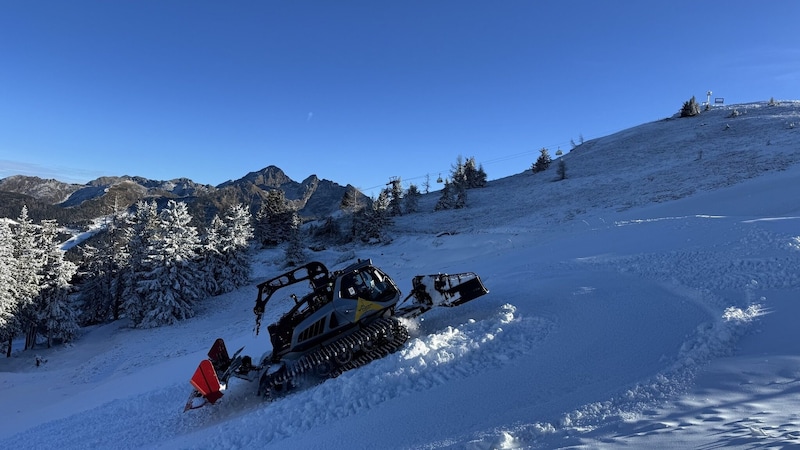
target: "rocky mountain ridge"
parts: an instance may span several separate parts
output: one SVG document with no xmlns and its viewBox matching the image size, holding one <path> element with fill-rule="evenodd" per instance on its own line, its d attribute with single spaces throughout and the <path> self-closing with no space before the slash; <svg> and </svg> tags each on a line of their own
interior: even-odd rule
<svg viewBox="0 0 800 450">
<path fill-rule="evenodd" d="M 53 218 L 64 224 L 80 225 L 94 218 L 108 214 L 117 209 L 126 209 L 142 199 L 153 200 L 160 204 L 172 199 L 183 201 L 189 205 L 194 217 L 199 220 L 208 220 L 216 213 L 235 203 L 244 203 L 255 213 L 270 190 L 281 189 L 290 204 L 297 209 L 301 217 L 310 219 L 328 216 L 337 211 L 344 195 L 352 186 L 342 186 L 332 181 L 319 179 L 316 175 L 311 175 L 301 182 L 293 181 L 278 167 L 271 165 L 260 170 L 249 173 L 240 179 L 228 181 L 217 186 L 199 184 L 187 178 L 168 180 L 155 180 L 134 176 L 108 176 L 97 178 L 84 185 L 37 177 L 17 175 L 0 179 L 0 217 L 17 218 L 23 204 L 28 207 L 30 217 L 36 220 Z"/>
</svg>

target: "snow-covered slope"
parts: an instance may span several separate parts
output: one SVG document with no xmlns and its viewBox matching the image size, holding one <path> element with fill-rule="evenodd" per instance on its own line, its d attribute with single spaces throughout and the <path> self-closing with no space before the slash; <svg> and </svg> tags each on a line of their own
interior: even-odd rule
<svg viewBox="0 0 800 450">
<path fill-rule="evenodd" d="M 255 387 L 237 379 L 216 407 L 181 413 L 190 389 L 188 379 L 215 338 L 224 336 L 231 350 L 244 345 L 251 355 L 270 350 L 267 336 L 253 337 L 253 288 L 206 300 L 199 315 L 176 326 L 152 330 L 133 330 L 120 323 L 91 328 L 73 345 L 37 352 L 48 361 L 36 368 L 32 351 L 0 360 L 0 448 L 443 448 L 666 447 L 689 448 L 800 446 L 800 352 L 796 325 L 800 287 L 800 134 L 800 102 L 784 102 L 779 106 L 756 104 L 721 108 L 694 118 L 657 121 L 583 144 L 565 157 L 568 179 L 554 183 L 554 170 L 534 175 L 528 172 L 491 182 L 486 188 L 470 191 L 467 210 L 431 212 L 437 193 L 422 199 L 422 212 L 397 218 L 392 245 L 345 250 L 332 249 L 313 255 L 335 269 L 356 257 L 373 259 L 407 291 L 414 274 L 469 271 L 479 272 L 491 293 L 457 308 L 434 311 L 409 324 L 412 338 L 400 352 L 269 404 L 255 397 Z M 280 253 L 257 255 L 254 283 L 281 269 L 270 262 Z"/>
</svg>

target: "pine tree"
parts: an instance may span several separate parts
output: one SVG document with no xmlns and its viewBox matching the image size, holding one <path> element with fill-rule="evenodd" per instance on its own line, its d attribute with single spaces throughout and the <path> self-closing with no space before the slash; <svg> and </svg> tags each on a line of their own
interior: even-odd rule
<svg viewBox="0 0 800 450">
<path fill-rule="evenodd" d="M 392 210 L 392 191 L 389 189 L 383 189 L 379 194 L 378 198 L 373 202 L 372 209 L 375 213 L 381 224 L 388 224 L 390 221 L 389 217 L 391 216 Z"/>
<path fill-rule="evenodd" d="M 225 225 L 217 214 L 212 219 L 205 232 L 202 239 L 199 255 L 199 264 L 203 277 L 203 288 L 206 293 L 211 296 L 215 296 L 228 291 L 229 281 L 231 277 L 225 262 L 223 236 Z"/>
<path fill-rule="evenodd" d="M 351 226 L 351 230 L 348 242 L 358 240 L 365 241 L 369 240 L 369 235 L 371 226 L 372 216 L 372 211 L 365 208 L 357 211 L 351 214 L 351 218 L 352 222 Z"/>
<path fill-rule="evenodd" d="M 125 267 L 129 264 L 129 256 L 124 229 L 122 227 L 126 213 L 118 203 L 115 196 L 112 215 L 110 219 L 107 223 L 107 234 L 109 238 L 109 247 L 111 264 L 109 276 L 110 280 L 109 286 L 109 290 L 111 298 L 111 320 L 118 320 L 122 314 L 122 310 L 124 286 L 124 280 L 123 275 Z"/>
<path fill-rule="evenodd" d="M 9 339 L 9 353 L 12 338 L 18 333 L 26 333 L 25 349 L 32 348 L 35 343 L 36 329 L 36 314 L 35 305 L 40 291 L 41 269 L 43 262 L 42 252 L 38 244 L 38 232 L 28 215 L 27 207 L 23 205 L 14 234 L 14 256 L 17 262 L 14 277 L 17 296 L 15 327 Z"/>
<path fill-rule="evenodd" d="M 401 206 L 403 195 L 401 181 L 400 177 L 395 177 L 391 179 L 389 185 L 390 187 L 388 192 L 389 198 L 388 212 L 390 216 L 398 216 L 402 215 L 402 210 Z"/>
<path fill-rule="evenodd" d="M 261 243 L 262 247 L 273 247 L 288 240 L 290 236 L 292 215 L 294 211 L 289 205 L 282 190 L 278 189 L 274 189 L 269 191 L 256 217 L 255 233 Z"/>
<path fill-rule="evenodd" d="M 566 166 L 564 161 L 563 158 L 559 158 L 557 168 L 557 174 L 559 178 L 559 180 L 564 180 L 566 177 Z"/>
<path fill-rule="evenodd" d="M 82 249 L 84 263 L 79 267 L 79 273 L 84 280 L 80 284 L 79 290 L 80 314 L 80 321 L 84 324 L 93 324 L 102 323 L 112 318 L 111 306 L 113 299 L 110 287 L 110 267 L 111 260 L 104 253 L 106 243 L 98 242 L 98 246 L 85 245 Z"/>
<path fill-rule="evenodd" d="M 466 207 L 467 203 L 467 191 L 466 182 L 465 178 L 461 178 L 458 182 L 454 180 L 453 185 L 455 196 L 454 208 L 458 209 Z"/>
<path fill-rule="evenodd" d="M 361 201 L 362 193 L 355 187 L 348 185 L 341 202 L 341 208 L 350 218 L 350 232 L 348 237 L 348 241 L 357 239 L 362 233 L 363 228 L 368 224 L 365 206 Z"/>
<path fill-rule="evenodd" d="M 94 324 L 120 319 L 123 298 L 122 293 L 123 283 L 121 278 L 122 270 L 127 263 L 123 239 L 123 231 L 120 227 L 121 214 L 115 203 L 114 212 L 108 217 L 105 223 L 105 231 L 94 238 L 95 246 L 86 245 L 83 250 L 83 258 L 84 264 L 78 269 L 85 280 L 79 288 L 79 301 L 81 305 L 80 321 L 84 324 Z"/>
<path fill-rule="evenodd" d="M 351 214 L 364 208 L 365 205 L 361 202 L 361 198 L 362 194 L 359 189 L 349 184 L 345 189 L 345 193 L 342 198 L 340 205 L 340 209 Z"/>
<path fill-rule="evenodd" d="M 547 170 L 552 161 L 549 152 L 545 147 L 540 150 L 540 155 L 537 160 L 532 166 L 532 172 L 535 173 L 541 172 Z"/>
<path fill-rule="evenodd" d="M 251 217 L 246 207 L 242 203 L 229 208 L 224 221 L 225 227 L 223 235 L 224 246 L 223 251 L 227 258 L 227 266 L 230 272 L 230 283 L 233 288 L 237 288 L 245 285 L 250 282 L 251 271 L 250 246 L 254 233 L 251 223 Z M 224 293 L 228 291 L 223 289 Z"/>
<path fill-rule="evenodd" d="M 143 279 L 148 270 L 146 263 L 150 250 L 154 244 L 159 220 L 156 202 L 138 201 L 136 205 L 134 216 L 129 218 L 125 234 L 126 243 L 125 250 L 125 264 L 120 269 L 120 286 L 123 298 L 122 309 L 134 326 L 142 321 L 145 313 L 144 299 L 138 288 L 139 281 Z"/>
<path fill-rule="evenodd" d="M 418 204 L 421 194 L 415 184 L 411 184 L 407 190 L 404 198 L 404 202 L 405 212 L 409 214 L 416 212 L 418 208 Z"/>
<path fill-rule="evenodd" d="M 245 205 L 243 204 L 237 204 L 230 207 L 227 212 L 225 217 L 226 231 L 226 241 L 228 245 L 237 248 L 249 248 L 254 233 L 252 225 L 252 219 Z"/>
<path fill-rule="evenodd" d="M 689 117 L 694 116 L 700 114 L 700 107 L 696 100 L 695 96 L 692 96 L 690 100 L 684 102 L 680 112 L 680 117 Z"/>
<path fill-rule="evenodd" d="M 16 324 L 17 304 L 18 296 L 16 290 L 16 283 L 14 277 L 17 263 L 14 257 L 13 246 L 14 246 L 13 235 L 8 223 L 4 220 L 0 220 L 0 342 L 8 345 L 5 355 L 10 356 L 11 344 L 11 340 L 16 333 Z"/>
<path fill-rule="evenodd" d="M 194 316 L 193 304 L 203 296 L 202 277 L 196 264 L 197 252 L 199 241 L 196 228 L 189 225 L 192 218 L 189 214 L 186 204 L 171 200 L 160 214 L 155 238 L 144 262 L 145 271 L 143 278 L 138 280 L 137 289 L 143 300 L 143 314 L 140 321 L 134 325 L 138 327 L 147 328 L 173 323 Z"/>
<path fill-rule="evenodd" d="M 487 175 L 483 169 L 482 165 L 478 166 L 474 157 L 469 157 L 464 164 L 464 169 L 466 181 L 466 188 L 469 189 L 483 187 L 486 185 L 487 179 Z"/>
<path fill-rule="evenodd" d="M 467 197 L 468 181 L 466 167 L 461 156 L 458 156 L 456 164 L 452 167 L 451 176 L 451 187 L 454 199 L 453 208 L 457 209 L 466 207 L 467 201 Z"/>
<path fill-rule="evenodd" d="M 332 216 L 327 216 L 324 220 L 322 224 L 314 228 L 313 231 L 312 236 L 318 238 L 324 242 L 331 243 L 338 243 L 341 239 L 341 232 L 338 223 Z"/>
<path fill-rule="evenodd" d="M 200 264 L 203 275 L 206 292 L 210 295 L 217 295 L 231 291 L 249 282 L 251 270 L 249 252 L 250 241 L 253 236 L 253 230 L 250 224 L 250 215 L 245 206 L 240 204 L 229 207 L 224 220 L 215 215 L 208 227 L 202 241 L 200 253 Z"/>
<path fill-rule="evenodd" d="M 385 232 L 386 228 L 392 224 L 390 216 L 390 198 L 391 194 L 389 189 L 383 189 L 380 193 L 377 199 L 372 202 L 372 208 L 368 210 L 360 217 L 361 221 L 360 238 L 363 242 L 372 243 L 376 243 L 384 241 L 386 237 Z"/>
<path fill-rule="evenodd" d="M 72 289 L 71 280 L 77 270 L 75 264 L 66 260 L 57 240 L 58 226 L 55 220 L 41 220 L 40 247 L 44 253 L 44 260 L 41 270 L 41 289 L 37 302 L 37 313 L 38 327 L 45 334 L 48 348 L 52 346 L 53 340 L 58 339 L 65 342 L 71 341 L 77 334 L 79 327 L 77 321 L 77 314 L 74 307 L 69 300 L 69 294 Z"/>
<path fill-rule="evenodd" d="M 299 216 L 295 215 L 293 218 L 292 225 L 291 234 L 286 248 L 284 254 L 286 266 L 297 266 L 306 262 L 306 256 L 304 246 L 302 240 L 300 226 L 301 222 Z"/>
<path fill-rule="evenodd" d="M 444 186 L 441 192 L 440 198 L 434 208 L 436 211 L 441 210 L 450 209 L 454 208 L 455 202 L 454 191 L 448 178 L 444 182 Z"/>
</svg>

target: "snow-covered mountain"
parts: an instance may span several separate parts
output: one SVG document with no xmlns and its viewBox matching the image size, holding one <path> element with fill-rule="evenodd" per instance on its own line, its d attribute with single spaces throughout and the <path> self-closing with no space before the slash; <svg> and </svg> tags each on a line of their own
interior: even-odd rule
<svg viewBox="0 0 800 450">
<path fill-rule="evenodd" d="M 17 175 L 0 179 L 0 191 L 13 192 L 27 195 L 51 204 L 60 203 L 81 187 L 80 185 L 72 183 L 67 183 L 52 179 L 44 179 L 37 177 Z"/>
<path fill-rule="evenodd" d="M 459 307 L 434 311 L 408 324 L 413 335 L 404 348 L 388 357 L 268 404 L 255 396 L 256 386 L 234 379 L 218 405 L 182 413 L 191 375 L 216 337 L 225 337 L 229 350 L 245 346 L 245 352 L 256 356 L 271 349 L 267 336 L 253 336 L 255 289 L 251 287 L 206 300 L 197 316 L 172 327 L 149 330 L 130 329 L 122 322 L 88 328 L 77 343 L 48 350 L 21 352 L 0 360 L 1 411 L 0 448 L 226 448 L 349 449 L 360 448 L 485 449 L 586 447 L 591 448 L 785 448 L 800 447 L 800 347 L 796 318 L 800 311 L 800 129 L 800 101 L 726 106 L 693 117 L 652 122 L 580 145 L 563 157 L 568 179 L 555 181 L 555 167 L 538 174 L 527 172 L 491 182 L 484 188 L 469 191 L 466 209 L 432 212 L 438 193 L 422 196 L 420 212 L 396 218 L 391 245 L 326 250 L 312 255 L 335 270 L 358 258 L 371 258 L 407 292 L 414 274 L 476 271 L 491 293 Z M 280 250 L 260 252 L 254 259 L 254 284 L 280 272 Z M 276 301 L 263 320 L 271 321 L 283 312 Z"/>
<path fill-rule="evenodd" d="M 86 226 L 95 218 L 108 214 L 116 208 L 126 209 L 142 199 L 154 200 L 160 205 L 165 205 L 170 198 L 187 203 L 198 220 L 210 220 L 216 212 L 223 211 L 233 204 L 242 203 L 257 211 L 269 190 L 282 190 L 286 198 L 303 218 L 310 219 L 325 217 L 338 212 L 343 196 L 352 186 L 345 186 L 311 175 L 301 182 L 293 181 L 277 166 L 269 166 L 258 171 L 252 172 L 241 178 L 223 183 L 218 186 L 204 185 L 185 178 L 163 181 L 134 176 L 108 176 L 98 178 L 84 185 L 64 183 L 56 180 L 18 175 L 0 179 L 0 217 L 17 217 L 23 204 L 28 207 L 30 216 L 35 219 L 54 218 L 63 224 Z M 369 199 L 361 193 L 363 202 L 368 203 Z"/>
</svg>

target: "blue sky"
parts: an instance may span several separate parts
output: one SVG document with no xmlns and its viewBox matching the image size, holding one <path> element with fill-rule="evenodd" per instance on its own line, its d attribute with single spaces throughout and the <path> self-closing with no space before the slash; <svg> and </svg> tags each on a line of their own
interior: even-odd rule
<svg viewBox="0 0 800 450">
<path fill-rule="evenodd" d="M 445 177 L 458 156 L 475 157 L 493 180 L 528 169 L 541 148 L 570 150 L 570 140 L 590 139 L 671 115 L 692 95 L 703 101 L 707 90 L 729 103 L 800 98 L 800 36 L 797 32 L 800 2 L 785 0 L 759 2 L 731 0 L 683 1 L 335 1 L 53 1 L 17 2 L 0 0 L 0 177 L 22 174 L 82 183 L 104 175 L 135 175 L 162 180 L 182 177 L 215 185 L 274 164 L 298 182 L 312 174 L 343 184 L 353 184 L 371 194 L 394 176 L 421 185 L 426 174 Z"/>
</svg>

